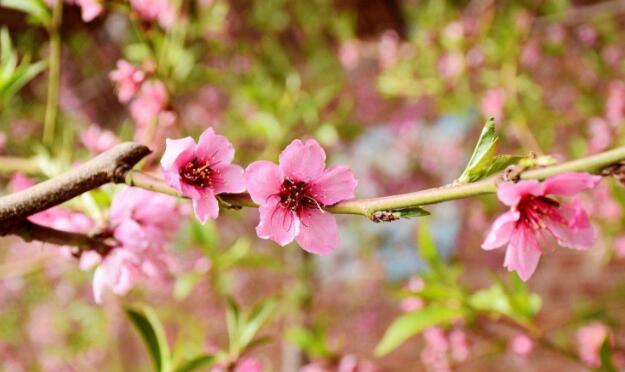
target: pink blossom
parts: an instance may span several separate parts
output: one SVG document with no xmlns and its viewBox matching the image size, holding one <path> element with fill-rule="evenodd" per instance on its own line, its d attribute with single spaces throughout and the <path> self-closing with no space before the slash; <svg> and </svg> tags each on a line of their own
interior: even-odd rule
<svg viewBox="0 0 625 372">
<path fill-rule="evenodd" d="M 339 45 L 338 54 L 339 60 L 341 64 L 345 69 L 349 70 L 353 70 L 359 64 L 360 54 L 358 42 L 355 40 L 350 40 L 343 42 Z"/>
<path fill-rule="evenodd" d="M 234 372 L 262 372 L 263 370 L 263 366 L 261 362 L 256 359 L 252 358 L 246 358 L 237 362 Z"/>
<path fill-rule="evenodd" d="M 599 353 L 601 346 L 609 335 L 609 329 L 603 324 L 598 322 L 594 322 L 582 327 L 577 330 L 576 335 L 578 347 L 578 353 L 581 359 L 589 366 L 595 368 L 599 368 L 601 364 Z"/>
<path fill-rule="evenodd" d="M 338 228 L 335 217 L 323 210 L 323 206 L 328 206 L 353 197 L 357 181 L 348 166 L 335 166 L 325 169 L 326 154 L 317 141 L 311 139 L 306 141 L 295 140 L 282 151 L 279 158 L 279 165 L 266 161 L 256 161 L 248 166 L 246 172 L 246 185 L 253 200 L 259 205 L 260 222 L 256 228 L 257 235 L 263 239 L 271 239 L 283 246 L 295 240 L 306 251 L 321 255 L 328 255 L 338 246 Z"/>
<path fill-rule="evenodd" d="M 607 99 L 605 105 L 605 116 L 610 124 L 614 126 L 618 125 L 623 118 L 625 114 L 625 83 L 622 81 L 612 81 L 608 87 L 608 94 Z"/>
<path fill-rule="evenodd" d="M 601 56 L 604 61 L 611 66 L 615 66 L 620 62 L 622 57 L 622 53 L 619 47 L 615 45 L 611 44 L 604 47 L 601 51 Z"/>
<path fill-rule="evenodd" d="M 588 129 L 587 131 L 590 138 L 589 139 L 588 148 L 590 153 L 596 153 L 604 150 L 609 147 L 612 142 L 613 138 L 612 130 L 610 126 L 606 121 L 601 118 L 597 117 L 592 117 L 588 122 Z"/>
<path fill-rule="evenodd" d="M 534 347 L 534 343 L 531 338 L 524 334 L 520 333 L 514 335 L 510 341 L 508 345 L 508 349 L 514 353 L 520 356 L 524 357 L 529 355 L 532 351 Z"/>
<path fill-rule="evenodd" d="M 596 42 L 597 38 L 597 31 L 592 27 L 588 25 L 581 25 L 576 29 L 577 37 L 585 46 L 590 47 Z"/>
<path fill-rule="evenodd" d="M 226 137 L 215 134 L 212 128 L 208 128 L 201 135 L 197 144 L 191 137 L 174 140 L 167 139 L 165 152 L 161 160 L 164 176 L 167 184 L 182 194 L 192 199 L 195 215 L 204 224 L 208 218 L 217 218 L 219 211 L 216 195 L 220 193 L 236 193 L 245 191 L 245 184 L 244 171 L 240 166 L 231 164 L 234 157 L 234 148 Z"/>
<path fill-rule="evenodd" d="M 422 299 L 418 297 L 410 297 L 403 299 L 400 303 L 400 309 L 404 312 L 411 312 L 419 309 L 423 307 L 424 303 Z M 408 291 L 415 292 L 421 291 L 424 287 L 424 283 L 422 279 L 417 276 L 413 276 L 409 281 L 405 287 Z"/>
<path fill-rule="evenodd" d="M 98 0 L 76 0 L 77 5 L 79 5 L 81 9 L 81 15 L 84 22 L 89 22 L 96 18 L 96 17 L 102 13 L 103 9 L 102 3 Z"/>
<path fill-rule="evenodd" d="M 520 59 L 523 66 L 531 68 L 536 66 L 540 60 L 542 53 L 542 48 L 538 41 L 531 40 L 525 44 L 522 49 Z"/>
<path fill-rule="evenodd" d="M 146 77 L 145 72 L 126 61 L 122 59 L 117 61 L 117 69 L 112 71 L 109 75 L 109 79 L 116 85 L 119 101 L 123 103 L 129 102 L 139 90 Z"/>
<path fill-rule="evenodd" d="M 597 235 L 578 199 L 574 198 L 569 202 L 555 200 L 552 196 L 573 196 L 586 189 L 594 188 L 602 178 L 584 173 L 563 173 L 549 178 L 542 182 L 532 180 L 515 183 L 507 182 L 500 185 L 497 191 L 498 199 L 511 209 L 496 219 L 486 239 L 482 245 L 483 249 L 490 250 L 508 244 L 504 265 L 510 271 L 516 271 L 524 281 L 528 280 L 534 272 L 542 253 L 538 241 L 546 236 L 546 231 L 554 236 L 560 246 L 582 250 L 590 248 L 595 242 Z"/>
<path fill-rule="evenodd" d="M 91 124 L 86 130 L 82 131 L 80 135 L 80 139 L 84 146 L 93 154 L 98 154 L 107 150 L 118 144 L 119 140 L 114 133 L 108 130 L 105 130 L 95 124 Z"/>
<path fill-rule="evenodd" d="M 450 364 L 447 355 L 449 345 L 443 329 L 438 327 L 430 327 L 423 331 L 423 335 L 426 345 L 421 352 L 421 360 L 423 363 L 434 371 L 439 372 L 446 372 L 451 371 Z"/>
<path fill-rule="evenodd" d="M 6 136 L 4 132 L 0 132 L 0 153 L 4 152 L 6 144 Z"/>
<path fill-rule="evenodd" d="M 625 235 L 620 235 L 616 237 L 615 238 L 612 244 L 615 256 L 621 259 L 625 258 Z"/>
<path fill-rule="evenodd" d="M 374 372 L 378 369 L 370 362 L 366 360 L 360 360 L 354 355 L 349 354 L 343 356 L 339 361 L 338 368 L 337 366 L 336 372 Z"/>
<path fill-rule="evenodd" d="M 462 54 L 458 52 L 450 52 L 444 54 L 439 60 L 437 66 L 439 72 L 445 80 L 454 80 L 463 72 L 464 68 L 464 58 Z"/>
<path fill-rule="evenodd" d="M 137 125 L 146 127 L 153 123 L 158 118 L 159 114 L 165 111 L 168 103 L 168 94 L 164 84 L 160 81 L 156 80 L 152 80 L 144 83 L 141 88 L 136 98 L 130 103 L 130 112 Z"/>
<path fill-rule="evenodd" d="M 130 0 L 133 11 L 135 11 L 139 18 L 147 22 L 153 22 L 157 21 L 164 29 L 169 30 L 175 21 L 175 9 L 171 0 Z"/>
<path fill-rule="evenodd" d="M 462 329 L 453 329 L 449 334 L 449 342 L 451 350 L 451 357 L 457 362 L 461 362 L 467 359 L 469 354 L 469 349 L 467 341 L 466 334 Z"/>
<path fill-rule="evenodd" d="M 506 93 L 504 89 L 500 88 L 488 89 L 481 100 L 481 110 L 484 117 L 488 118 L 493 117 L 497 121 L 501 120 L 503 113 L 504 106 L 506 101 Z"/>
<path fill-rule="evenodd" d="M 380 64 L 383 69 L 390 67 L 397 62 L 398 58 L 399 46 L 399 37 L 395 31 L 385 31 L 382 35 L 378 44 L 378 52 L 379 56 Z"/>
</svg>

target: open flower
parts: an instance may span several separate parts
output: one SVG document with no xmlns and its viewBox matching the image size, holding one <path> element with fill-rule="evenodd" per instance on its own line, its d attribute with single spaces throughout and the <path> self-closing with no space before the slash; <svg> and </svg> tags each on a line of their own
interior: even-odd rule
<svg viewBox="0 0 625 372">
<path fill-rule="evenodd" d="M 167 138 L 165 152 L 161 160 L 164 176 L 167 184 L 182 194 L 192 199 L 194 211 L 197 218 L 204 224 L 208 218 L 217 218 L 219 211 L 216 195 L 220 193 L 236 193 L 245 191 L 244 171 L 240 166 L 231 164 L 234 157 L 234 148 L 226 137 L 215 134 L 212 128 L 208 128 L 201 135 L 197 144 L 191 137 L 173 140 Z"/>
<path fill-rule="evenodd" d="M 335 166 L 325 169 L 326 154 L 315 140 L 302 141 L 296 139 L 280 154 L 279 165 L 266 161 L 257 161 L 248 166 L 246 172 L 246 184 L 252 199 L 259 205 L 260 222 L 256 228 L 257 235 L 261 238 L 273 240 L 283 246 L 295 240 L 306 251 L 321 255 L 328 255 L 338 246 L 338 227 L 334 216 L 324 211 L 322 207 L 332 205 L 344 200 L 353 198 L 357 181 L 348 166 Z"/>
<path fill-rule="evenodd" d="M 573 196 L 586 189 L 594 188 L 602 178 L 584 173 L 565 173 L 548 178 L 543 182 L 532 180 L 515 183 L 505 183 L 499 186 L 497 193 L 499 199 L 511 209 L 496 219 L 486 239 L 482 245 L 483 249 L 489 250 L 500 247 L 508 243 L 504 265 L 510 271 L 516 271 L 524 281 L 528 280 L 535 271 L 542 252 L 539 246 L 539 240 L 550 234 L 555 238 L 560 246 L 582 250 L 592 247 L 596 239 L 597 235 L 579 201 L 575 198 L 568 202 L 556 200 L 553 196 Z"/>
</svg>

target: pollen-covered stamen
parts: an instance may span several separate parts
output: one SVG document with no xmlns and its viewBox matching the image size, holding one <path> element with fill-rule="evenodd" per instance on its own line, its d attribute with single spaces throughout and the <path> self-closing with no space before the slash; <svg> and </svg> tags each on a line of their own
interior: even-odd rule
<svg viewBox="0 0 625 372">
<path fill-rule="evenodd" d="M 207 162 L 203 162 L 195 158 L 184 166 L 179 173 L 182 179 L 186 181 L 189 184 L 202 188 L 211 188 L 215 186 L 216 176 L 219 172 L 219 170 L 211 168 L 211 164 Z"/>
<path fill-rule="evenodd" d="M 307 183 L 300 181 L 295 181 L 288 178 L 284 180 L 279 193 L 280 204 L 284 207 L 293 211 L 298 211 L 304 208 L 310 208 L 321 209 L 321 204 L 308 193 L 308 187 Z"/>
<path fill-rule="evenodd" d="M 558 201 L 548 197 L 543 196 L 535 197 L 531 196 L 523 199 L 517 207 L 521 215 L 521 219 L 519 221 L 527 224 L 536 230 L 546 227 L 543 221 L 546 216 L 553 218 L 559 218 L 556 209 L 561 205 Z"/>
</svg>

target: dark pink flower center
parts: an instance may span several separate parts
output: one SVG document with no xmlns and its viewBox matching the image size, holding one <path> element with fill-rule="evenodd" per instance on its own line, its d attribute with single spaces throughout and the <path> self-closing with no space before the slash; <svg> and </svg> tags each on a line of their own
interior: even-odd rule
<svg viewBox="0 0 625 372">
<path fill-rule="evenodd" d="M 202 188 L 212 188 L 214 185 L 214 178 L 220 171 L 212 168 L 211 169 L 211 164 L 205 161 L 201 161 L 195 158 L 180 169 L 179 173 L 182 179 L 188 184 Z"/>
<path fill-rule="evenodd" d="M 523 223 L 535 229 L 540 229 L 546 227 L 543 221 L 545 217 L 554 218 L 558 218 L 557 208 L 559 208 L 560 204 L 557 200 L 544 196 L 530 196 L 522 199 L 517 206 L 517 209 L 520 213 L 519 223 Z"/>
<path fill-rule="evenodd" d="M 286 178 L 283 183 L 278 194 L 282 206 L 293 211 L 299 211 L 303 208 L 313 208 L 320 209 L 322 205 L 313 198 L 309 192 L 308 184 L 301 181 L 296 181 Z"/>
</svg>

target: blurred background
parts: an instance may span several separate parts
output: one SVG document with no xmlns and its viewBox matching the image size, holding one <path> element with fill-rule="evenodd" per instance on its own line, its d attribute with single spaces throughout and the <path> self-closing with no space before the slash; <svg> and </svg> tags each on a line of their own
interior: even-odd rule
<svg viewBox="0 0 625 372">
<path fill-rule="evenodd" d="M 0 187 L 8 194 L 25 175 L 36 182 L 58 174 L 123 140 L 147 143 L 155 152 L 141 167 L 156 172 L 166 137 L 198 136 L 208 126 L 227 136 L 236 148 L 236 162 L 244 166 L 258 159 L 276 160 L 280 151 L 295 138 L 316 138 L 326 150 L 329 164 L 349 164 L 359 180 L 358 197 L 382 196 L 451 183 L 462 172 L 487 117 L 495 118 L 500 151 L 517 155 L 550 154 L 560 161 L 581 157 L 621 145 L 625 119 L 625 1 L 544 0 L 510 1 L 370 0 L 171 0 L 137 1 L 71 0 L 59 5 L 53 0 L 0 0 Z M 175 360 L 223 349 L 228 345 L 226 297 L 245 309 L 273 295 L 280 303 L 258 334 L 269 339 L 245 353 L 271 371 L 296 371 L 308 364 L 309 371 L 433 371 L 586 370 L 606 365 L 608 358 L 622 368 L 625 348 L 625 237 L 623 229 L 625 194 L 617 182 L 605 181 L 584 200 L 601 237 L 594 248 L 584 253 L 549 246 L 534 277 L 525 285 L 502 268 L 504 250 L 486 252 L 479 248 L 494 217 L 505 209 L 492 195 L 430 207 L 430 217 L 377 224 L 356 216 L 338 216 L 342 243 L 332 255 L 321 258 L 302 255 L 295 243 L 284 248 L 256 237 L 257 210 L 222 211 L 221 217 L 202 226 L 191 216 L 188 203 L 180 202 L 181 226 L 169 244 L 171 275 L 166 284 L 142 283 L 124 297 L 107 296 L 103 305 L 95 305 L 91 291 L 92 271 L 81 271 L 77 261 L 54 246 L 10 237 L 0 239 L 0 371 L 151 371 L 150 356 L 124 313 L 124 306 L 141 302 L 156 310 Z M 379 358 L 373 352 L 394 318 L 430 303 L 449 304 L 457 295 L 472 299 L 471 315 L 409 338 L 395 350 Z M 124 187 L 108 185 L 62 206 L 68 215 L 79 212 L 104 224 L 112 197 Z M 416 296 L 424 282 L 441 284 L 436 295 Z M 435 245 L 436 256 L 425 259 L 422 251 Z M 18 167 L 6 165 L 8 157 L 22 159 Z M 610 358 L 598 354 L 603 341 Z M 123 96 L 124 82 L 135 98 Z"/>
</svg>

